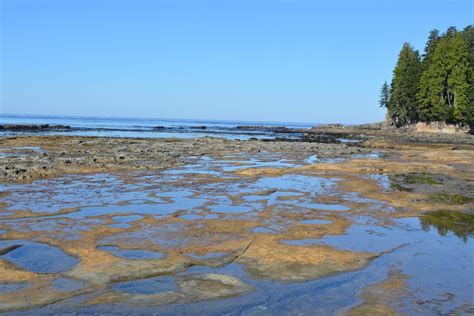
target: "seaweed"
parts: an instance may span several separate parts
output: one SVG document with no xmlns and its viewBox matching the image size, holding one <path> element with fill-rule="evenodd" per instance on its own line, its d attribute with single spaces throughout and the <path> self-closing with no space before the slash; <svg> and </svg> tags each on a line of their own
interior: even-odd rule
<svg viewBox="0 0 474 316">
<path fill-rule="evenodd" d="M 458 194 L 451 194 L 443 192 L 437 192 L 439 193 L 434 193 L 430 195 L 429 200 L 433 202 L 448 204 L 462 205 L 472 203 L 474 203 L 474 198 L 469 196 Z"/>
</svg>

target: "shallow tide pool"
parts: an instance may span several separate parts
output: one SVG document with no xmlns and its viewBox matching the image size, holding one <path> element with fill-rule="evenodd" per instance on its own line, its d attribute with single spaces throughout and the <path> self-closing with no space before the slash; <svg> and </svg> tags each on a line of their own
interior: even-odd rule
<svg viewBox="0 0 474 316">
<path fill-rule="evenodd" d="M 437 213 L 404 216 L 398 208 L 386 213 L 388 202 L 361 195 L 356 191 L 347 192 L 341 185 L 348 174 L 304 172 L 250 177 L 237 176 L 235 172 L 249 167 L 284 168 L 320 163 L 316 155 L 299 164 L 290 159 L 268 157 L 261 161 L 256 158 L 246 160 L 237 156 L 216 158 L 204 157 L 195 164 L 161 172 L 118 174 L 72 175 L 25 184 L 3 184 L 1 201 L 7 206 L 0 212 L 0 270 L 0 311 L 16 314 L 77 312 L 84 313 L 236 314 L 246 315 L 305 314 L 328 314 L 343 313 L 367 301 L 367 289 L 398 275 L 404 288 L 383 303 L 401 314 L 474 313 L 474 233 L 472 216 L 461 213 Z M 378 182 L 380 194 L 400 193 L 385 176 L 360 177 Z M 318 260 L 324 262 L 317 269 L 330 271 L 316 278 L 312 264 Z M 23 298 L 37 288 L 48 289 L 35 293 L 30 303 L 22 305 Z M 271 272 L 257 274 L 262 266 Z M 377 160 L 378 153 L 368 157 Z M 299 277 L 291 281 L 292 274 Z"/>
</svg>

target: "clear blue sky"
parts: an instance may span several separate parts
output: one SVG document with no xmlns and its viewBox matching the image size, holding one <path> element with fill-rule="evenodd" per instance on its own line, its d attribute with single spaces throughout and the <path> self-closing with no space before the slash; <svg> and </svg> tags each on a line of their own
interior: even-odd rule
<svg viewBox="0 0 474 316">
<path fill-rule="evenodd" d="M 399 50 L 405 40 L 422 50 L 430 29 L 437 28 L 443 31 L 451 25 L 463 28 L 474 21 L 472 0 L 338 1 L 200 0 L 127 0 L 1 0 L 1 113 L 82 115 L 307 122 L 335 122 L 354 123 L 381 120 L 385 112 L 377 107 L 379 89 L 384 80 L 390 80 Z"/>
</svg>

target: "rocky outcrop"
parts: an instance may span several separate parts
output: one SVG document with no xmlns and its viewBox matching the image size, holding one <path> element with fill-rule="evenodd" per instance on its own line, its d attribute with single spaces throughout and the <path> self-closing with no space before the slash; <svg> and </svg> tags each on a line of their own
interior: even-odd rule
<svg viewBox="0 0 474 316">
<path fill-rule="evenodd" d="M 419 123 L 398 128 L 391 126 L 387 126 L 387 123 L 379 123 L 356 125 L 341 125 L 337 124 L 327 125 L 318 125 L 305 132 L 304 136 L 304 140 L 312 141 L 311 140 L 324 142 L 331 140 L 326 136 L 332 136 L 339 140 L 343 139 L 364 141 L 371 140 L 393 140 L 397 142 L 402 142 L 426 144 L 445 144 L 468 145 L 474 145 L 473 128 L 469 133 L 469 127 L 463 126 L 450 125 L 445 123 Z M 349 144 L 353 146 L 361 146 L 362 142 Z"/>
<path fill-rule="evenodd" d="M 0 125 L 0 130 L 9 131 L 39 131 L 58 130 L 67 130 L 71 129 L 71 126 L 67 125 L 59 125 L 39 124 L 7 124 L 3 125 Z"/>
<path fill-rule="evenodd" d="M 323 134 L 305 133 L 303 138 L 304 138 L 305 141 L 321 143 L 339 143 L 340 141 L 333 135 Z"/>
<path fill-rule="evenodd" d="M 348 147 L 343 144 L 326 144 L 298 141 L 276 140 L 230 141 L 216 138 L 174 139 L 159 138 L 155 139 L 114 138 L 102 137 L 57 136 L 28 136 L 5 137 L 2 141 L 0 153 L 2 160 L 2 165 L 0 169 L 0 182 L 28 182 L 39 179 L 74 173 L 79 174 L 101 172 L 112 172 L 142 170 L 161 170 L 180 165 L 191 160 L 198 159 L 203 155 L 233 155 L 241 152 L 255 154 L 261 152 L 281 152 L 307 158 L 309 153 L 324 157 L 346 156 L 363 153 L 364 149 L 360 148 Z"/>
<path fill-rule="evenodd" d="M 471 128 L 469 126 L 461 125 L 449 124 L 442 122 L 432 122 L 430 123 L 420 122 L 414 125 L 414 130 L 417 132 L 438 133 L 449 134 L 467 134 L 471 132 Z"/>
<path fill-rule="evenodd" d="M 235 128 L 236 130 L 247 131 L 259 131 L 264 132 L 283 133 L 300 133 L 304 132 L 304 129 L 290 128 L 283 126 L 273 126 L 253 125 L 243 125 L 241 126 L 236 126 Z"/>
</svg>

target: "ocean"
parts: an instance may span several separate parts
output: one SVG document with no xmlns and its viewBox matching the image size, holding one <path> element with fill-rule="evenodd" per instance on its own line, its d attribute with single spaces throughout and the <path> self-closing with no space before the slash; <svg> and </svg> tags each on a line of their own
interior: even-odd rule
<svg viewBox="0 0 474 316">
<path fill-rule="evenodd" d="M 15 115 L 0 115 L 0 125 L 11 124 L 36 124 L 67 125 L 72 128 L 65 130 L 31 131 L 0 131 L 0 136 L 31 135 L 60 135 L 83 136 L 118 137 L 147 138 L 194 138 L 207 136 L 243 140 L 254 138 L 260 139 L 285 138 L 297 139 L 303 136 L 301 132 L 287 131 L 282 128 L 295 129 L 307 129 L 317 124 L 289 123 L 279 122 L 235 121 L 201 120 L 186 120 L 151 118 L 114 118 L 70 116 L 37 116 Z M 242 126 L 260 126 L 264 128 L 242 128 Z"/>
</svg>

